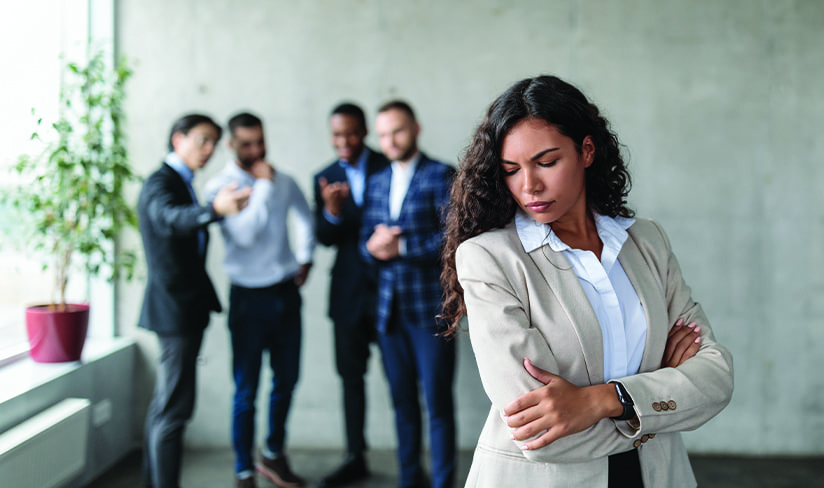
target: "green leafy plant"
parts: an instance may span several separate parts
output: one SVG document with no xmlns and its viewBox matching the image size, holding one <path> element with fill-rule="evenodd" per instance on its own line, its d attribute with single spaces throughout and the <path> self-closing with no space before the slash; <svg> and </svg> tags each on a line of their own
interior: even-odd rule
<svg viewBox="0 0 824 488">
<path fill-rule="evenodd" d="M 31 138 L 44 146 L 43 152 L 35 155 L 21 155 L 11 170 L 13 184 L 3 192 L 2 197 L 13 214 L 2 230 L 27 251 L 34 251 L 44 257 L 43 269 L 51 268 L 56 276 L 51 305 L 65 309 L 65 293 L 71 270 L 86 270 L 91 276 L 105 273 L 110 280 L 122 277 L 129 279 L 133 276 L 136 259 L 135 252 L 117 249 L 117 238 L 125 227 L 137 228 L 137 216 L 123 196 L 128 183 L 138 179 L 131 169 L 125 145 L 123 102 L 125 96 L 124 87 L 132 72 L 123 58 L 113 66 L 106 63 L 106 55 L 100 51 L 91 56 L 87 64 L 67 63 L 59 102 L 59 117 L 53 124 L 44 124 L 41 118 Z"/>
</svg>

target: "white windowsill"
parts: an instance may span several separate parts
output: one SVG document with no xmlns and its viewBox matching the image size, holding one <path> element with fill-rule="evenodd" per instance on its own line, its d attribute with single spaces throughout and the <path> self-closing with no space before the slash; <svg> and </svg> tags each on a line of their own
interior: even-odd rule
<svg viewBox="0 0 824 488">
<path fill-rule="evenodd" d="M 113 352 L 129 346 L 134 343 L 134 339 L 126 338 L 94 339 L 90 338 L 86 342 L 80 361 L 64 363 L 38 363 L 27 357 L 6 365 L 0 368 L 0 405 L 14 398 L 62 376 L 88 363 L 92 362 Z"/>
<path fill-rule="evenodd" d="M 0 349 L 0 369 L 7 365 L 24 359 L 28 356 L 29 346 L 27 343 L 21 343 L 16 346 L 11 346 L 6 348 Z"/>
</svg>

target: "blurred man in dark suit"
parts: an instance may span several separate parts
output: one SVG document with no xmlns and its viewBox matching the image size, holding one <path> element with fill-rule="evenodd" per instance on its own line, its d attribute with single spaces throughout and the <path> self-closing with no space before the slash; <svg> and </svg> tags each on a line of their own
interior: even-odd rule
<svg viewBox="0 0 824 488">
<path fill-rule="evenodd" d="M 351 103 L 343 103 L 334 108 L 330 117 L 331 140 L 338 158 L 315 176 L 315 195 L 316 233 L 319 241 L 325 245 L 338 247 L 332 272 L 328 313 L 334 324 L 336 369 L 342 380 L 347 455 L 340 467 L 323 479 L 320 485 L 325 488 L 344 486 L 369 476 L 365 456 L 366 447 L 365 432 L 366 395 L 364 378 L 370 353 L 370 344 L 375 338 L 375 308 L 376 280 L 375 269 L 361 258 L 358 247 L 364 197 L 369 177 L 388 166 L 389 162 L 383 155 L 366 146 L 364 142 L 367 132 L 363 109 Z"/>
<path fill-rule="evenodd" d="M 156 386 L 147 416 L 145 428 L 143 473 L 144 485 L 156 488 L 178 488 L 181 468 L 184 427 L 193 413 L 196 387 L 196 360 L 211 311 L 221 311 L 221 306 L 205 268 L 206 251 L 208 243 L 207 225 L 225 216 L 237 213 L 247 204 L 251 189 L 238 190 L 233 185 L 222 188 L 210 205 L 199 205 L 191 183 L 195 172 L 204 167 L 212 155 L 223 130 L 209 117 L 191 113 L 175 121 L 170 133 L 169 152 L 160 168 L 147 178 L 139 195 L 138 216 L 148 273 L 143 305 L 138 325 L 157 334 L 160 352 Z"/>
</svg>

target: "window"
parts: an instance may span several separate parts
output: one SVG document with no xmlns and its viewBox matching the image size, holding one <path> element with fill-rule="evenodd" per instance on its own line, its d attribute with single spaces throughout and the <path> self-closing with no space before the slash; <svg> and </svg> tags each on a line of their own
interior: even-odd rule
<svg viewBox="0 0 824 488">
<path fill-rule="evenodd" d="M 24 2 L 12 2 L 5 6 L 0 21 L 0 45 L 7 46 L 0 51 L 0 66 L 8 67 L 0 81 L 0 104 L 3 108 L 0 121 L 0 187 L 10 184 L 8 168 L 16 162 L 18 154 L 33 153 L 39 148 L 29 140 L 36 126 L 36 118 L 43 117 L 44 123 L 56 119 L 62 68 L 68 59 L 77 60 L 84 56 L 90 31 L 111 45 L 113 21 L 113 3 L 71 1 L 33 0 Z M 0 240 L 0 363 L 10 355 L 27 349 L 24 321 L 26 306 L 51 301 L 53 276 L 50 271 L 43 272 L 41 259 Z M 105 314 L 113 308 L 112 303 L 101 303 L 102 314 L 93 313 L 90 335 L 112 335 L 112 317 Z M 87 286 L 82 277 L 74 274 L 67 299 L 81 301 L 85 300 Z M 10 213 L 0 205 L 0 228 L 9 225 Z M 95 8 L 95 16 L 90 15 L 91 3 Z M 108 41 L 103 36 L 100 31 L 108 32 Z M 112 297 L 111 288 L 107 286 L 109 293 L 103 295 Z M 31 109 L 36 107 L 36 116 L 32 116 Z M 99 284 L 93 283 L 94 290 L 99 289 Z M 95 293 L 96 304 L 101 294 Z"/>
</svg>

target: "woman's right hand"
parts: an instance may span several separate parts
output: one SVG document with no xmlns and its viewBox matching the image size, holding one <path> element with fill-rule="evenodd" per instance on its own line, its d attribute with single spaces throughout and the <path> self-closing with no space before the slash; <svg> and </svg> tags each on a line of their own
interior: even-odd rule
<svg viewBox="0 0 824 488">
<path fill-rule="evenodd" d="M 692 358 L 698 351 L 701 344 L 700 327 L 695 322 L 685 325 L 683 318 L 679 318 L 669 332 L 667 342 L 662 361 L 662 367 L 677 367 L 688 359 Z"/>
</svg>

